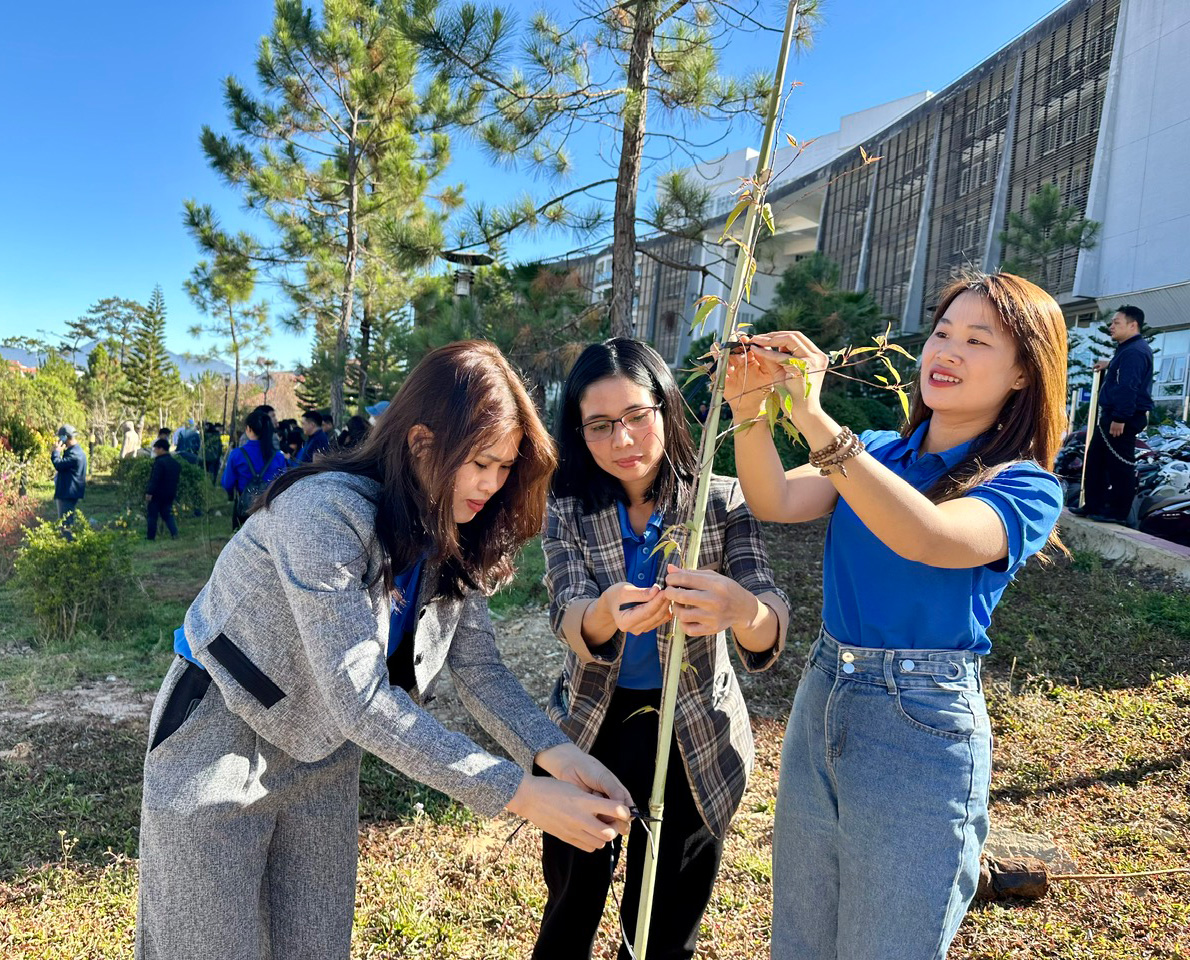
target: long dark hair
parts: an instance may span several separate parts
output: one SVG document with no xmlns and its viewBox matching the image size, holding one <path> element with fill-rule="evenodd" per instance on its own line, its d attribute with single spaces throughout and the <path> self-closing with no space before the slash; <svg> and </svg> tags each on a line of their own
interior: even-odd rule
<svg viewBox="0 0 1190 960">
<path fill-rule="evenodd" d="M 627 503 L 627 496 L 620 482 L 597 466 L 580 432 L 581 420 L 580 401 L 591 383 L 618 375 L 647 389 L 659 405 L 665 431 L 664 460 L 646 495 L 660 510 L 681 510 L 696 477 L 698 457 L 684 413 L 682 397 L 672 373 L 660 355 L 648 344 L 634 339 L 619 337 L 588 346 L 578 357 L 568 375 L 561 395 L 555 429 L 560 461 L 551 486 L 555 496 L 578 496 L 587 512 L 604 508 L 617 501 Z"/>
<path fill-rule="evenodd" d="M 245 425 L 253 431 L 259 444 L 263 470 L 267 468 L 275 453 L 273 442 L 274 429 L 268 411 L 259 407 L 246 417 Z"/>
<path fill-rule="evenodd" d="M 1024 387 L 1009 394 L 995 422 L 972 446 L 969 455 L 924 493 L 936 503 L 961 497 L 1014 462 L 1032 460 L 1051 472 L 1066 425 L 1067 333 L 1061 309 L 1050 294 L 1026 279 L 1007 273 L 984 274 L 972 272 L 953 281 L 942 290 L 933 320 L 932 331 L 956 298 L 965 293 L 976 293 L 992 306 L 1015 347 L 1016 357 L 1026 380 Z M 933 414 L 922 398 L 920 379 L 914 389 L 909 420 L 902 433 L 907 438 Z M 1048 545 L 1065 552 L 1055 528 Z"/>
<path fill-rule="evenodd" d="M 290 486 L 307 476 L 331 471 L 369 477 L 381 485 L 377 500 L 376 533 L 386 555 L 382 573 L 386 588 L 392 589 L 394 577 L 427 554 L 443 566 L 439 592 L 458 594 L 465 586 L 490 591 L 511 579 L 516 553 L 542 529 L 549 478 L 555 464 L 552 443 L 522 382 L 498 348 L 486 341 L 461 341 L 431 351 L 413 370 L 361 444 L 282 474 L 270 486 L 263 501 L 265 507 Z M 478 449 L 499 441 L 517 429 L 523 431 L 517 458 L 505 484 L 471 522 L 459 526 L 453 516 L 454 475 Z M 407 440 L 415 425 L 425 425 L 434 436 L 414 451 Z"/>
</svg>

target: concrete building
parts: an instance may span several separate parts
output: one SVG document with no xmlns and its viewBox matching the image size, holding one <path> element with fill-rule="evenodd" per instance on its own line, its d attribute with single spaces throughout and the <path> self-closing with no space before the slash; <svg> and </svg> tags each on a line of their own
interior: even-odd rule
<svg viewBox="0 0 1190 960">
<path fill-rule="evenodd" d="M 1187 0 L 1070 0 L 936 94 L 924 92 L 842 118 L 839 130 L 818 139 L 793 163 L 788 146 L 777 154 L 770 196 L 778 234 L 762 243 L 752 301 L 741 309 L 746 320 L 769 307 L 779 275 L 800 256 L 818 249 L 841 265 L 841 282 L 851 289 L 871 291 L 885 312 L 900 319 L 900 334 L 911 338 L 929 325 L 931 298 L 955 271 L 967 266 L 994 271 L 1006 257 L 999 240 L 1010 212 L 1021 212 L 1042 184 L 1055 183 L 1065 201 L 1101 223 L 1098 245 L 1087 251 L 1062 250 L 1048 264 L 1043 284 L 1057 296 L 1072 328 L 1092 328 L 1101 314 L 1127 302 L 1141 307 L 1156 334 L 1158 399 L 1174 413 L 1182 414 L 1190 400 L 1190 194 L 1184 179 L 1190 172 L 1190 6 Z M 656 264 L 652 281 L 641 263 L 637 327 L 677 363 L 688 349 L 691 305 L 700 293 L 726 293 L 717 239 L 741 176 L 751 175 L 756 153 L 741 151 L 689 169 L 711 188 L 718 222 L 688 248 L 693 270 L 677 271 Z M 882 159 L 864 166 L 860 150 Z M 665 310 L 679 315 L 670 334 Z"/>
</svg>

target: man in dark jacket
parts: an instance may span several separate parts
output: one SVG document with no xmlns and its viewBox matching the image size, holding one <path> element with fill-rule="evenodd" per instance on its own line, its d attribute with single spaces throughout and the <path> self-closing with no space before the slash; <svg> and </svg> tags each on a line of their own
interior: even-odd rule
<svg viewBox="0 0 1190 960">
<path fill-rule="evenodd" d="M 155 540 L 156 536 L 158 518 L 163 520 L 173 539 L 177 539 L 178 531 L 173 515 L 173 504 L 176 497 L 181 469 L 181 463 L 169 454 L 169 439 L 160 438 L 153 444 L 152 453 L 154 458 L 150 475 L 145 494 L 148 523 L 147 535 L 149 540 Z"/>
<path fill-rule="evenodd" d="M 57 432 L 58 440 L 51 450 L 51 459 L 56 470 L 55 483 L 55 499 L 58 518 L 62 522 L 66 537 L 70 539 L 70 529 L 77 504 L 85 495 L 87 460 L 86 454 L 78 442 L 76 427 L 64 423 Z"/>
<path fill-rule="evenodd" d="M 1106 369 L 1099 393 L 1099 416 L 1088 452 L 1085 474 L 1085 504 L 1079 513 L 1091 519 L 1107 522 L 1123 522 L 1127 520 L 1136 491 L 1135 438 L 1147 426 L 1148 414 L 1153 408 L 1152 387 L 1154 367 L 1152 350 L 1142 335 L 1144 313 L 1139 307 L 1124 305 L 1113 315 L 1108 332 L 1117 345 L 1111 362 L 1099 361 L 1095 369 Z"/>
<path fill-rule="evenodd" d="M 329 439 L 322 427 L 322 414 L 315 410 L 309 410 L 302 415 L 301 428 L 307 439 L 294 461 L 300 463 L 312 463 L 316 455 L 326 453 L 329 448 Z"/>
</svg>

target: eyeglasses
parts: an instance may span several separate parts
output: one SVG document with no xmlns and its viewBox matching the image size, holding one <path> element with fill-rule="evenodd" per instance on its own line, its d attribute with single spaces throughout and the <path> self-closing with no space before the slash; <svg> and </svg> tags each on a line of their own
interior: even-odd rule
<svg viewBox="0 0 1190 960">
<path fill-rule="evenodd" d="M 580 426 L 579 430 L 586 442 L 597 442 L 609 439 L 613 436 L 615 426 L 620 423 L 627 430 L 634 433 L 647 430 L 654 424 L 657 411 L 662 407 L 659 405 L 637 408 L 617 419 L 603 419 L 591 421 Z"/>
</svg>

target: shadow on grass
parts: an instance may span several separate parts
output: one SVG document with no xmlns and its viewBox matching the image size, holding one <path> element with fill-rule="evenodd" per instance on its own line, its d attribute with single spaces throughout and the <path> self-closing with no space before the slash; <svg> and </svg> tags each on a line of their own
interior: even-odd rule
<svg viewBox="0 0 1190 960">
<path fill-rule="evenodd" d="M 1026 787 L 1010 786 L 993 789 L 990 793 L 990 799 L 993 805 L 1000 802 L 1017 803 L 1038 796 L 1053 796 L 1073 793 L 1097 786 L 1119 786 L 1136 787 L 1145 779 L 1155 774 L 1175 770 L 1190 762 L 1190 747 L 1165 756 L 1096 772 Z"/>
</svg>

